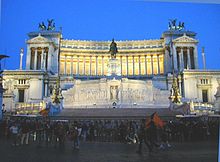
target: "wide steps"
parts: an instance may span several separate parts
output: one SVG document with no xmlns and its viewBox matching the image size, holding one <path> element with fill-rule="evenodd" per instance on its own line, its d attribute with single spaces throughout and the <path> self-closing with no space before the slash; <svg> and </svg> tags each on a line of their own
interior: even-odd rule
<svg viewBox="0 0 220 162">
<path fill-rule="evenodd" d="M 177 115 L 177 113 L 169 110 L 168 108 L 149 108 L 151 109 L 145 108 L 114 108 L 116 109 L 110 108 L 81 108 L 73 109 L 68 108 L 64 109 L 63 109 L 61 113 L 58 115 L 59 117 L 68 118 L 135 118 L 146 118 L 146 116 L 149 116 L 155 112 L 156 112 L 161 116 L 165 118 L 175 117 L 173 116 Z"/>
</svg>

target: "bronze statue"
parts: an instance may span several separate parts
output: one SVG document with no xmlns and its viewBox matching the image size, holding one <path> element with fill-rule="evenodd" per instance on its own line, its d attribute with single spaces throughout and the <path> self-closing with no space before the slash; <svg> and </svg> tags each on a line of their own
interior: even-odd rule
<svg viewBox="0 0 220 162">
<path fill-rule="evenodd" d="M 48 24 L 47 30 L 54 30 L 55 28 L 55 23 L 53 21 L 55 20 L 53 19 L 50 20 L 48 19 L 47 18 Z"/>
<path fill-rule="evenodd" d="M 179 21 L 179 23 L 180 24 L 176 25 L 177 19 L 169 19 L 170 23 L 169 21 L 168 29 L 171 30 L 177 30 L 181 31 L 181 30 L 185 29 L 184 22 Z"/>
<path fill-rule="evenodd" d="M 181 28 L 184 29 L 185 29 L 185 25 L 183 21 L 181 24 Z"/>
<path fill-rule="evenodd" d="M 110 51 L 111 57 L 112 59 L 116 58 L 116 53 L 118 52 L 117 47 L 117 45 L 114 41 L 114 39 L 112 39 L 112 44 L 111 42 L 109 53 Z"/>
<path fill-rule="evenodd" d="M 47 28 L 46 25 L 43 23 L 45 22 L 39 23 L 39 30 L 42 30 L 40 31 L 45 30 L 55 30 L 55 25 L 54 21 L 53 23 L 54 19 L 49 20 L 51 19 L 47 19 L 48 24 Z"/>
<path fill-rule="evenodd" d="M 181 99 L 182 97 L 180 93 L 178 85 L 178 81 L 176 77 L 174 77 L 173 80 L 172 86 L 170 91 L 170 95 L 169 99 L 171 99 L 172 103 L 180 104 L 181 103 Z"/>
<path fill-rule="evenodd" d="M 39 30 L 46 30 L 46 26 L 45 26 L 44 22 L 40 23 L 39 24 Z"/>
</svg>

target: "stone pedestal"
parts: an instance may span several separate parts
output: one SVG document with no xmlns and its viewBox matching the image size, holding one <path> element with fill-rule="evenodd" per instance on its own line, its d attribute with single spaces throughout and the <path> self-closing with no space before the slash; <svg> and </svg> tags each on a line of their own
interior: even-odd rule
<svg viewBox="0 0 220 162">
<path fill-rule="evenodd" d="M 107 77 L 117 78 L 121 76 L 120 61 L 118 59 L 112 58 L 111 59 L 110 58 L 107 66 L 108 70 Z"/>
<path fill-rule="evenodd" d="M 126 78 L 118 79 L 108 79 L 104 78 L 99 80 L 91 80 L 87 81 L 77 80 L 74 81 L 74 86 L 67 90 L 62 92 L 64 100 L 63 103 L 64 109 L 67 108 L 167 108 L 169 105 L 169 99 L 168 101 L 169 91 L 167 90 L 161 90 L 154 87 L 152 81 L 131 80 Z"/>
</svg>

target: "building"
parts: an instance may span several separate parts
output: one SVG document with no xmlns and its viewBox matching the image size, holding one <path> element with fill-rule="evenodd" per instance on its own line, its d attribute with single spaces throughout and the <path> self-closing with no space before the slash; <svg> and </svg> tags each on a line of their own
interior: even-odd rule
<svg viewBox="0 0 220 162">
<path fill-rule="evenodd" d="M 49 30 L 42 30 L 28 33 L 26 61 L 26 69 L 21 68 L 17 70 L 5 70 L 3 73 L 3 86 L 5 90 L 3 97 L 3 102 L 7 111 L 19 111 L 29 113 L 35 111 L 36 113 L 45 108 L 49 103 L 53 103 L 51 99 L 53 95 L 54 88 L 58 80 L 63 99 L 61 103 L 64 108 L 131 108 L 168 108 L 170 103 L 168 99 L 173 81 L 173 72 L 178 79 L 178 85 L 183 101 L 189 102 L 191 100 L 195 102 L 203 103 L 214 104 L 220 73 L 218 70 L 200 70 L 198 64 L 198 41 L 194 32 L 188 31 L 178 27 L 168 29 L 168 31 L 163 32 L 161 38 L 156 40 L 146 40 L 116 41 L 118 50 L 114 64 L 117 68 L 118 72 L 118 78 L 108 76 L 111 59 L 109 48 L 111 41 L 68 40 L 63 38 L 61 31 Z M 22 64 L 23 51 L 21 51 L 20 68 Z"/>
</svg>

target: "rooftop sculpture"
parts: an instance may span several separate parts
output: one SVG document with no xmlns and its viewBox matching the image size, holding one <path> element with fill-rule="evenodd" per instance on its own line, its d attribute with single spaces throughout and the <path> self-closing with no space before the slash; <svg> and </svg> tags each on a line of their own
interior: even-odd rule
<svg viewBox="0 0 220 162">
<path fill-rule="evenodd" d="M 43 31 L 48 30 L 48 31 L 53 30 L 55 30 L 55 24 L 54 19 L 47 19 L 48 25 L 47 27 L 42 20 L 41 24 L 40 22 L 39 25 L 39 30 Z"/>
<path fill-rule="evenodd" d="M 177 19 L 169 19 L 170 23 L 169 21 L 168 28 L 170 30 L 176 30 L 180 31 L 185 29 L 185 25 L 184 22 L 179 21 L 179 23 L 177 26 L 176 22 L 177 24 Z"/>
</svg>

